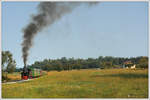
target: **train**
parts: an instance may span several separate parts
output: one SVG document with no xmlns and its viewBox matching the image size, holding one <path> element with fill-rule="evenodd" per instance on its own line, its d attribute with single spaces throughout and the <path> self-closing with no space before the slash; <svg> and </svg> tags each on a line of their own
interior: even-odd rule
<svg viewBox="0 0 150 100">
<path fill-rule="evenodd" d="M 24 67 L 22 72 L 21 73 L 21 79 L 24 80 L 35 78 L 39 77 L 46 74 L 46 71 L 44 71 L 40 69 L 32 68 L 28 68 Z"/>
</svg>

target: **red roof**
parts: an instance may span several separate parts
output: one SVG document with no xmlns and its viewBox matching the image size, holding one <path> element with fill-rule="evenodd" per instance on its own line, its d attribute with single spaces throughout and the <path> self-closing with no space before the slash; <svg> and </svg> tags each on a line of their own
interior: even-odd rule
<svg viewBox="0 0 150 100">
<path fill-rule="evenodd" d="M 132 62 L 130 61 L 125 61 L 124 64 L 132 64 Z"/>
</svg>

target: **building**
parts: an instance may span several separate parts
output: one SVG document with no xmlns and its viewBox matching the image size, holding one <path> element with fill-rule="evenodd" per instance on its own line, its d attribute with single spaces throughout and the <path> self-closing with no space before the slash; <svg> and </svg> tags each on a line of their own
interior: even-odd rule
<svg viewBox="0 0 150 100">
<path fill-rule="evenodd" d="M 135 65 L 130 61 L 125 61 L 123 64 L 123 68 L 130 68 Z"/>
</svg>

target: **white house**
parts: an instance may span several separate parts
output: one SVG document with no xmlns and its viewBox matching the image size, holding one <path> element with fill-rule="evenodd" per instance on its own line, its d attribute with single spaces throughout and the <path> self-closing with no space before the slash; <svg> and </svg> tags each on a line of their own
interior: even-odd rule
<svg viewBox="0 0 150 100">
<path fill-rule="evenodd" d="M 136 65 L 134 64 L 135 65 L 131 66 L 131 69 L 136 69 Z"/>
</svg>

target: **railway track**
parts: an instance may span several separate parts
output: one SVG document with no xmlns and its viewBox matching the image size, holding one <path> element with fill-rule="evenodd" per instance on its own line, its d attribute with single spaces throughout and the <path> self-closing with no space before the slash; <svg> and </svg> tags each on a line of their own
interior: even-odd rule
<svg viewBox="0 0 150 100">
<path fill-rule="evenodd" d="M 9 82 L 1 83 L 4 84 L 10 84 L 19 83 L 32 80 L 34 79 L 29 79 L 27 80 L 18 80 Z"/>
</svg>

